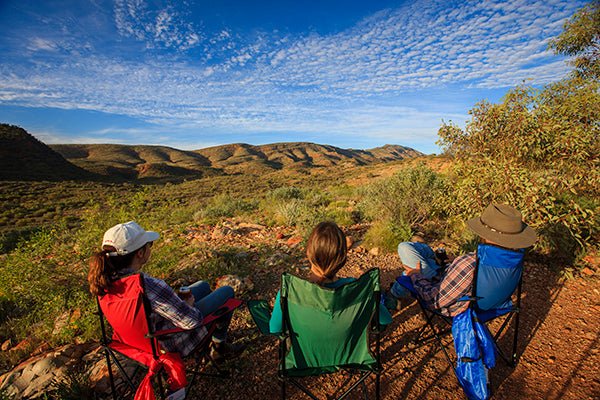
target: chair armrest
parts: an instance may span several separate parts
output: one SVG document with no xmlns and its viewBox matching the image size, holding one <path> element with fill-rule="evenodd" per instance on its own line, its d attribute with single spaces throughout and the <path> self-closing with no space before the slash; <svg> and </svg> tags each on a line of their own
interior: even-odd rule
<svg viewBox="0 0 600 400">
<path fill-rule="evenodd" d="M 157 331 L 151 334 L 146 334 L 145 337 L 150 338 L 152 338 L 164 336 L 172 334 L 190 331 L 197 329 L 197 328 L 188 329 L 178 328 L 172 328 L 174 329 L 170 329 L 159 331 Z"/>
<path fill-rule="evenodd" d="M 251 316 L 258 328 L 261 334 L 267 335 L 271 335 L 269 327 L 269 323 L 271 316 L 272 311 L 269 303 L 265 300 L 250 300 L 246 303 Z"/>
<path fill-rule="evenodd" d="M 223 305 L 213 312 L 204 316 L 201 326 L 207 326 L 218 318 L 227 313 L 231 312 L 242 305 L 244 301 L 232 298 L 227 300 Z M 189 329 L 180 328 L 176 328 L 159 331 L 153 332 L 155 333 L 145 335 L 145 337 L 150 338 L 154 338 L 168 335 L 177 333 L 193 331 L 199 328 L 197 327 Z"/>
<path fill-rule="evenodd" d="M 204 316 L 203 319 L 203 325 L 207 325 L 211 323 L 223 315 L 233 311 L 241 306 L 244 302 L 244 301 L 234 298 L 229 299 L 221 306 L 216 310 L 211 313 Z"/>
<path fill-rule="evenodd" d="M 452 304 L 460 303 L 461 302 L 465 302 L 476 301 L 483 298 L 480 296 L 464 296 L 458 299 L 453 303 Z"/>
</svg>

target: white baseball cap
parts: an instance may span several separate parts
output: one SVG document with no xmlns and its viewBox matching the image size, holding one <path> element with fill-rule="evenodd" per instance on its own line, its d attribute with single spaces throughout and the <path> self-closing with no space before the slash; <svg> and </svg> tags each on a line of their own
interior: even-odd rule
<svg viewBox="0 0 600 400">
<path fill-rule="evenodd" d="M 104 247 L 105 245 L 114 247 L 117 251 L 109 253 L 109 256 L 124 255 L 131 253 L 143 247 L 146 243 L 156 241 L 159 237 L 159 233 L 144 230 L 140 225 L 133 221 L 125 222 L 114 226 L 105 232 L 103 239 L 102 246 Z"/>
</svg>

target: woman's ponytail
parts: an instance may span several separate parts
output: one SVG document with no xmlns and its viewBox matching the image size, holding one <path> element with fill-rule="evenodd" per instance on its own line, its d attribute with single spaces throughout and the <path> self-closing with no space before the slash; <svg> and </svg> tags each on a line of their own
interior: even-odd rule
<svg viewBox="0 0 600 400">
<path fill-rule="evenodd" d="M 110 283 L 109 277 L 110 273 L 109 269 L 111 264 L 109 260 L 108 251 L 103 249 L 102 251 L 94 253 L 91 258 L 89 266 L 88 281 L 90 287 L 90 291 L 94 296 L 99 296 L 104 294 Z"/>
<path fill-rule="evenodd" d="M 105 294 L 111 282 L 111 280 L 117 272 L 131 266 L 134 258 L 137 251 L 132 252 L 124 255 L 109 255 L 109 253 L 113 253 L 117 250 L 111 246 L 104 246 L 102 251 L 94 253 L 91 258 L 90 261 L 88 276 L 88 281 L 90 288 L 90 292 L 96 296 L 101 296 Z"/>
</svg>

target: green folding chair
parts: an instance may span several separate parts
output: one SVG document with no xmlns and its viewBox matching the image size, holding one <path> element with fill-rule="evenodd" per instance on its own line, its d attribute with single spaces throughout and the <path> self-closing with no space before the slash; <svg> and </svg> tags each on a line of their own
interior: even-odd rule
<svg viewBox="0 0 600 400">
<path fill-rule="evenodd" d="M 334 289 L 326 288 L 286 273 L 282 274 L 281 293 L 281 302 L 283 317 L 283 329 L 280 335 L 279 372 L 282 399 L 286 398 L 286 383 L 291 383 L 311 398 L 317 400 L 316 396 L 304 385 L 300 382 L 302 377 L 334 373 L 344 371 L 350 374 L 334 393 L 341 393 L 337 399 L 342 399 L 361 385 L 366 399 L 367 395 L 366 379 L 373 374 L 375 378 L 375 397 L 380 399 L 380 377 L 381 373 L 380 352 L 380 330 L 379 317 L 380 291 L 379 269 L 371 269 L 356 280 Z M 253 317 L 262 333 L 269 334 L 270 308 L 267 301 L 248 301 L 248 306 Z"/>
</svg>

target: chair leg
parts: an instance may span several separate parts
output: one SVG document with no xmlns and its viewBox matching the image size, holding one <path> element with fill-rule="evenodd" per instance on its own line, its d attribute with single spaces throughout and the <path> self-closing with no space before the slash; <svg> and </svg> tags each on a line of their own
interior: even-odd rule
<svg viewBox="0 0 600 400">
<path fill-rule="evenodd" d="M 113 359 L 121 374 L 124 379 L 132 391 L 136 391 L 136 387 L 133 382 L 132 379 L 133 376 L 131 377 L 127 374 L 124 368 L 118 360 L 115 354 L 113 353 L 112 352 Z"/>
<path fill-rule="evenodd" d="M 365 381 L 362 381 L 362 385 L 361 385 L 363 390 L 364 398 L 366 400 L 368 400 L 368 394 L 367 387 Z"/>
<path fill-rule="evenodd" d="M 161 373 L 158 373 L 157 376 L 158 385 L 160 396 L 160 398 L 164 400 L 166 398 L 165 393 L 163 382 L 163 379 Z"/>
<path fill-rule="evenodd" d="M 452 368 L 454 368 L 454 363 L 451 358 L 447 351 L 439 332 L 437 330 L 433 322 L 433 318 L 423 309 L 426 319 L 426 323 L 429 327 L 432 332 L 437 343 L 440 348 L 443 352 L 445 357 Z"/>
<path fill-rule="evenodd" d="M 518 338 L 520 310 L 516 312 L 515 323 L 514 329 L 515 329 L 513 340 L 512 356 L 511 361 L 511 367 L 516 367 L 518 360 L 517 348 L 518 342 Z"/>
<path fill-rule="evenodd" d="M 347 397 L 358 385 L 363 385 L 366 391 L 365 381 L 368 376 L 370 376 L 371 372 L 361 372 L 359 378 L 359 380 L 355 382 L 345 390 L 345 392 L 337 398 L 337 400 L 341 400 Z M 365 394 L 366 396 L 366 392 L 365 390 Z"/>
<path fill-rule="evenodd" d="M 117 400 L 117 396 L 116 389 L 114 381 L 114 376 L 113 376 L 109 350 L 106 348 L 104 348 L 107 366 L 108 369 L 109 381 L 111 389 L 113 400 Z"/>
<path fill-rule="evenodd" d="M 375 383 L 376 387 L 376 399 L 379 400 L 380 398 L 380 386 L 381 376 L 381 372 L 377 372 L 375 377 L 376 381 Z"/>
<path fill-rule="evenodd" d="M 284 400 L 285 400 L 286 396 L 286 384 L 285 379 L 281 379 L 280 381 L 281 385 L 281 399 Z"/>
<path fill-rule="evenodd" d="M 319 400 L 309 389 L 304 386 L 295 379 L 290 377 L 289 382 L 304 393 L 309 397 L 314 400 Z M 338 398 L 338 400 L 343 398 L 344 396 Z"/>
</svg>

